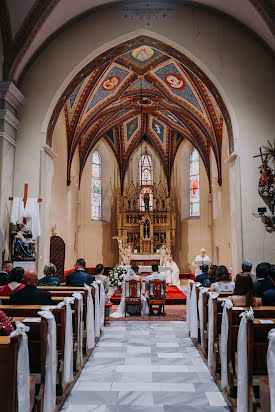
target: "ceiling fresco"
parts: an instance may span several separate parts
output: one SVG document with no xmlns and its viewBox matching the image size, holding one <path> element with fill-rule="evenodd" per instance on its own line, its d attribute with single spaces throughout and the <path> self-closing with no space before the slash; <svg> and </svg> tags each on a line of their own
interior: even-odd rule
<svg viewBox="0 0 275 412">
<path fill-rule="evenodd" d="M 147 37 L 141 36 L 134 40 L 124 43 L 100 56 L 80 71 L 64 91 L 54 111 L 48 128 L 47 141 L 51 146 L 53 131 L 59 114 L 64 106 L 66 118 L 68 149 L 67 178 L 70 185 L 70 170 L 76 147 L 79 146 L 80 166 L 79 174 L 80 180 L 88 157 L 98 140 L 104 137 L 112 149 L 119 164 L 122 186 L 131 154 L 144 138 L 153 146 L 163 165 L 169 187 L 172 168 L 177 150 L 183 139 L 188 139 L 198 150 L 210 179 L 210 148 L 212 148 L 216 160 L 220 185 L 221 183 L 221 150 L 223 125 L 226 125 L 229 138 L 229 145 L 232 151 L 232 129 L 229 115 L 220 95 L 211 81 L 190 59 L 164 44 Z"/>
</svg>

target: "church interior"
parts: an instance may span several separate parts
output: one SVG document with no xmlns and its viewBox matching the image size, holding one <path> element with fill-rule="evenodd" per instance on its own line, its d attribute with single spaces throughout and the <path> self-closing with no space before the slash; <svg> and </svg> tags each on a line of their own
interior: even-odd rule
<svg viewBox="0 0 275 412">
<path fill-rule="evenodd" d="M 0 0 L 0 241 L 2 270 L 0 274 L 0 397 L 3 401 L 0 412 L 149 411 L 155 412 L 198 411 L 275 412 L 275 118 L 274 114 L 275 92 L 275 5 L 273 0 L 120 0 Z"/>
</svg>

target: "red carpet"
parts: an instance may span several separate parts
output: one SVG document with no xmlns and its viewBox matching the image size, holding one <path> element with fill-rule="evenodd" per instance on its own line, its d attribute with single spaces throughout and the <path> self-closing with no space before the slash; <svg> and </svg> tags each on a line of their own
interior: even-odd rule
<svg viewBox="0 0 275 412">
<path fill-rule="evenodd" d="M 182 292 L 175 286 L 167 286 L 166 295 L 166 305 L 178 305 L 185 304 L 186 302 L 186 295 Z M 119 303 L 121 298 L 120 296 L 116 296 L 116 291 L 112 297 L 111 297 L 110 301 L 115 305 L 119 305 Z"/>
</svg>

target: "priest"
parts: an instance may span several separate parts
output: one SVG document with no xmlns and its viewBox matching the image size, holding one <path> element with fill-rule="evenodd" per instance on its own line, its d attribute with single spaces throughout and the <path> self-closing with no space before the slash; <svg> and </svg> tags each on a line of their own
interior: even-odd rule
<svg viewBox="0 0 275 412">
<path fill-rule="evenodd" d="M 198 254 L 192 264 L 196 269 L 195 270 L 195 276 L 201 275 L 202 271 L 201 269 L 203 265 L 208 265 L 208 267 L 211 263 L 211 259 L 206 254 L 206 250 L 205 248 L 201 248 L 199 256 Z"/>
<path fill-rule="evenodd" d="M 179 287 L 180 285 L 179 273 L 179 269 L 177 265 L 173 260 L 172 256 L 169 256 L 166 261 L 164 265 L 170 267 L 170 270 L 166 271 L 165 274 L 166 281 L 168 286 L 175 286 Z"/>
</svg>

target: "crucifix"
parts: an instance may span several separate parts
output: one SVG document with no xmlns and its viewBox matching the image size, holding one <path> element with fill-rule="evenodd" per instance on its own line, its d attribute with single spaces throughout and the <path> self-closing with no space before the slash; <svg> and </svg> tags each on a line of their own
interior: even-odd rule
<svg viewBox="0 0 275 412">
<path fill-rule="evenodd" d="M 28 184 L 25 183 L 24 186 L 24 194 L 23 199 L 24 207 L 25 209 L 27 201 L 28 197 Z M 40 197 L 37 201 L 38 203 L 42 203 L 43 200 Z M 27 222 L 26 223 L 26 218 L 23 218 L 23 223 L 26 224 Z M 13 197 L 9 197 L 9 200 L 13 201 Z"/>
</svg>

